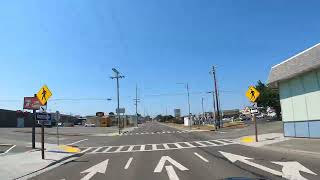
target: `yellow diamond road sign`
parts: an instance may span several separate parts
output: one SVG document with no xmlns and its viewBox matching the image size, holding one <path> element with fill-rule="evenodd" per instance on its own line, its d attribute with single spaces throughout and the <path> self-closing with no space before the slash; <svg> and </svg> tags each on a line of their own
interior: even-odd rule
<svg viewBox="0 0 320 180">
<path fill-rule="evenodd" d="M 257 99 L 260 95 L 259 91 L 252 86 L 251 85 L 246 93 L 247 98 L 252 102 L 256 102 Z"/>
<path fill-rule="evenodd" d="M 45 84 L 39 91 L 37 94 L 37 97 L 41 104 L 44 105 L 46 104 L 49 99 L 52 95 L 51 91 L 49 89 Z"/>
</svg>

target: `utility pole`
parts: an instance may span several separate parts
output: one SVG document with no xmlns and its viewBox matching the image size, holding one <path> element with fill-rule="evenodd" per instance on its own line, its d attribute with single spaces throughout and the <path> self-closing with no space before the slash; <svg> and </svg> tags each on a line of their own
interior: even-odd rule
<svg viewBox="0 0 320 180">
<path fill-rule="evenodd" d="M 204 98 L 202 96 L 202 121 L 204 122 L 205 117 L 204 108 L 203 104 Z"/>
<path fill-rule="evenodd" d="M 217 122 L 215 126 L 217 126 L 217 128 L 221 128 L 220 125 L 221 121 L 220 120 L 221 116 L 220 118 L 220 110 L 219 103 L 220 105 L 219 101 L 218 88 L 217 86 L 216 73 L 214 65 L 212 68 L 212 72 L 214 81 L 214 87 L 215 101 L 216 99 L 215 104 L 216 102 L 217 115 L 216 120 L 217 118 Z"/>
<path fill-rule="evenodd" d="M 191 130 L 191 123 L 190 110 L 190 96 L 188 83 L 187 82 L 187 86 L 188 100 L 188 106 L 189 116 L 188 114 L 189 122 L 189 130 Z"/>
<path fill-rule="evenodd" d="M 121 133 L 120 118 L 120 105 L 119 90 L 119 79 L 124 78 L 125 77 L 119 74 L 121 73 L 114 68 L 111 69 L 114 71 L 115 75 L 114 77 L 111 77 L 111 79 L 116 79 L 117 85 L 117 108 L 116 112 L 117 110 L 118 122 L 119 134 Z"/>
<path fill-rule="evenodd" d="M 140 99 L 138 99 L 138 87 L 136 84 L 136 98 L 134 99 L 135 103 L 134 105 L 136 106 L 136 116 L 137 128 L 138 126 L 138 103 Z"/>
<path fill-rule="evenodd" d="M 189 112 L 188 117 L 189 119 L 188 118 L 189 124 L 189 130 L 191 130 L 191 117 L 190 102 L 190 98 L 189 87 L 188 83 L 184 84 L 186 83 L 178 83 L 176 84 L 181 84 L 186 85 L 187 92 L 188 98 L 188 112 Z"/>
</svg>

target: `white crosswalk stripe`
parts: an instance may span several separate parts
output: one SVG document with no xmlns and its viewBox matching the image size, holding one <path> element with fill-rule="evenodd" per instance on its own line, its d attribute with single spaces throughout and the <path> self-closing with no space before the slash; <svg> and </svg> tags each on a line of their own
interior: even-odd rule
<svg viewBox="0 0 320 180">
<path fill-rule="evenodd" d="M 182 149 L 186 149 L 204 147 L 211 147 L 224 146 L 234 144 L 239 144 L 236 142 L 231 141 L 233 140 L 224 139 L 220 139 L 218 140 L 199 141 L 183 142 L 167 143 L 159 144 L 155 144 L 133 145 L 112 146 L 92 147 L 80 147 L 81 151 L 82 149 L 81 153 L 93 154 L 106 153 L 115 153 L 134 152 L 138 152 L 159 151 L 171 150 Z"/>
<path fill-rule="evenodd" d="M 171 134 L 180 133 L 178 134 L 185 133 L 191 133 L 188 131 L 160 131 L 156 132 L 126 132 L 120 135 L 126 136 L 137 135 L 147 135 L 152 134 L 150 135 L 161 134 Z"/>
</svg>

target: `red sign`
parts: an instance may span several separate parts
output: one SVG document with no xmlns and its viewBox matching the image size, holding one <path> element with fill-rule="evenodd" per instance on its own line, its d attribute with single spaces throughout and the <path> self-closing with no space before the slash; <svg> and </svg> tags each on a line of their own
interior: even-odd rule
<svg viewBox="0 0 320 180">
<path fill-rule="evenodd" d="M 23 109 L 35 110 L 39 110 L 41 105 L 37 97 L 24 97 L 24 100 Z"/>
</svg>

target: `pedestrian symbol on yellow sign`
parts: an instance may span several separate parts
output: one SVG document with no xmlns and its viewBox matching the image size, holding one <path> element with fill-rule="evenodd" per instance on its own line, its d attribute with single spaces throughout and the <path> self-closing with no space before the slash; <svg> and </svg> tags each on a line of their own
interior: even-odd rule
<svg viewBox="0 0 320 180">
<path fill-rule="evenodd" d="M 251 85 L 246 93 L 247 98 L 252 102 L 256 102 L 257 99 L 260 95 L 259 91 L 252 86 Z"/>
<path fill-rule="evenodd" d="M 39 91 L 37 94 L 37 97 L 39 101 L 41 104 L 41 105 L 45 105 L 49 99 L 52 95 L 51 91 L 49 89 L 45 84 Z"/>
</svg>

